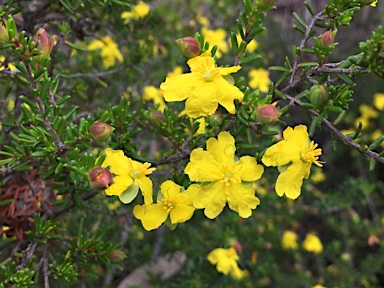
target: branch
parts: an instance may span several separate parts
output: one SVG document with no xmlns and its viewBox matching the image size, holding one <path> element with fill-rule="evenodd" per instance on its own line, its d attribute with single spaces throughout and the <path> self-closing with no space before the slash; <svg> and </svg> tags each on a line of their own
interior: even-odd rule
<svg viewBox="0 0 384 288">
<path fill-rule="evenodd" d="M 125 68 L 126 67 L 121 67 L 107 71 L 91 73 L 83 73 L 65 74 L 60 74 L 60 77 L 67 78 L 89 78 L 102 77 L 119 72 Z"/>
<path fill-rule="evenodd" d="M 321 19 L 324 12 L 324 10 L 314 16 L 307 27 L 304 37 L 301 42 L 298 48 L 300 51 L 301 52 L 305 45 L 305 44 L 310 37 L 310 33 L 314 25 L 317 20 Z M 290 83 L 292 83 L 294 79 L 298 66 L 298 61 L 300 57 L 301 56 L 296 56 L 294 62 L 293 67 L 293 71 L 291 76 Z"/>
<path fill-rule="evenodd" d="M 354 148 L 361 153 L 379 162 L 384 163 L 384 157 L 382 157 L 377 153 L 373 151 L 365 149 L 362 146 L 343 134 L 330 122 L 326 119 L 322 117 L 322 123 L 340 140 L 350 146 Z M 302 107 L 302 105 L 301 101 L 291 96 L 284 94 L 290 101 L 292 103 L 294 103 L 305 109 L 306 108 Z M 306 109 L 308 111 L 313 115 L 317 117 L 320 115 L 314 110 L 310 109 Z"/>
</svg>

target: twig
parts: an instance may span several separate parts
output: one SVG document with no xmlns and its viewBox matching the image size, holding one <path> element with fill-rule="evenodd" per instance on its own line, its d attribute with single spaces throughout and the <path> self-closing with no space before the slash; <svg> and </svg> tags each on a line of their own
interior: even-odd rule
<svg viewBox="0 0 384 288">
<path fill-rule="evenodd" d="M 102 77 L 119 72 L 125 68 L 126 67 L 120 67 L 118 68 L 106 71 L 101 72 L 89 73 L 82 73 L 64 74 L 60 74 L 60 77 L 67 78 L 89 78 Z"/>
<path fill-rule="evenodd" d="M 314 25 L 317 20 L 321 19 L 324 12 L 324 10 L 320 12 L 313 17 L 310 22 L 306 29 L 306 31 L 304 37 L 301 42 L 298 48 L 300 51 L 301 52 L 310 36 L 310 33 Z M 301 56 L 296 56 L 294 62 L 293 67 L 293 71 L 290 79 L 290 83 L 292 83 L 294 80 L 298 66 L 298 61 L 300 57 Z"/>
<path fill-rule="evenodd" d="M 377 153 L 373 151 L 362 148 L 361 145 L 360 145 L 348 137 L 344 135 L 330 122 L 326 119 L 322 117 L 322 123 L 338 138 L 343 142 L 359 151 L 359 152 L 368 156 L 368 157 L 373 159 L 379 162 L 384 163 L 384 157 L 382 157 Z M 301 101 L 289 95 L 285 94 L 288 100 L 289 99 L 291 103 L 294 103 L 302 107 L 302 105 Z M 314 110 L 310 109 L 305 109 L 313 115 L 317 117 L 320 115 Z"/>
<path fill-rule="evenodd" d="M 49 282 L 49 270 L 48 253 L 48 249 L 49 247 L 47 243 L 44 248 L 42 262 L 43 260 L 43 270 L 44 284 L 44 288 L 48 288 L 50 287 Z"/>
<path fill-rule="evenodd" d="M 24 268 L 32 258 L 37 247 L 38 243 L 36 242 L 32 243 L 30 243 L 25 251 L 25 253 L 21 264 L 16 267 L 16 270 L 20 270 Z"/>
<path fill-rule="evenodd" d="M 36 102 L 38 105 L 39 113 L 43 119 L 45 128 L 46 128 L 51 135 L 59 151 L 58 152 L 62 155 L 68 150 L 68 146 L 64 145 L 60 139 L 51 125 L 47 117 L 45 117 L 45 109 L 44 105 L 42 101 L 39 97 L 35 97 Z M 35 80 L 32 73 L 31 68 L 29 64 L 26 64 L 26 66 L 28 74 L 29 81 L 33 90 L 38 88 Z"/>
</svg>

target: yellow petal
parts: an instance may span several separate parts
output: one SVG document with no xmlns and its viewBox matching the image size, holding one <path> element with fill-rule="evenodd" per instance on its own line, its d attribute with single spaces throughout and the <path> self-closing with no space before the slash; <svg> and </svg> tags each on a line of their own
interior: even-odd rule
<svg viewBox="0 0 384 288">
<path fill-rule="evenodd" d="M 234 157 L 236 149 L 235 145 L 235 141 L 233 137 L 227 132 L 220 132 L 217 139 L 213 138 L 208 139 L 206 143 L 207 149 L 208 152 L 213 156 L 216 161 L 222 165 L 223 164 L 231 165 L 234 164 Z"/>
<path fill-rule="evenodd" d="M 193 92 L 197 86 L 204 82 L 198 75 L 192 73 L 188 73 L 173 77 L 167 77 L 165 82 L 161 83 L 160 89 L 164 90 L 164 94 L 163 94 L 165 101 L 169 102 L 176 101 L 182 101 L 188 98 Z"/>
<path fill-rule="evenodd" d="M 199 182 L 210 182 L 220 180 L 222 177 L 222 173 L 220 169 L 220 165 L 209 152 L 205 151 L 201 148 L 198 148 L 193 150 L 190 157 L 190 161 L 186 167 L 184 171 L 189 177 L 192 181 Z"/>
<path fill-rule="evenodd" d="M 171 223 L 174 224 L 186 222 L 188 220 L 192 217 L 195 210 L 196 209 L 192 206 L 184 205 L 177 204 L 170 212 L 170 215 Z"/>
<path fill-rule="evenodd" d="M 213 219 L 221 213 L 225 206 L 227 201 L 226 196 L 224 189 L 225 184 L 219 181 L 218 181 L 202 187 L 194 200 L 193 205 L 198 209 L 205 208 L 204 213 L 208 218 Z"/>
<path fill-rule="evenodd" d="M 163 196 L 163 199 L 170 199 L 178 197 L 180 193 L 181 187 L 182 186 L 178 185 L 172 181 L 171 180 L 167 180 L 161 184 L 160 189 Z"/>
<path fill-rule="evenodd" d="M 131 164 L 128 157 L 125 156 L 123 151 L 121 150 L 114 150 L 109 148 L 105 149 L 106 157 L 102 165 L 105 168 L 109 166 L 111 167 L 110 169 L 111 173 L 115 174 L 116 175 L 125 174 L 129 174 L 129 169 L 131 166 Z"/>
<path fill-rule="evenodd" d="M 251 216 L 252 212 L 252 209 L 254 209 L 260 204 L 260 200 L 255 196 L 255 192 L 251 184 L 235 183 L 237 184 L 231 184 L 226 190 L 227 199 L 229 207 L 234 211 L 238 212 L 239 216 L 243 218 L 247 218 Z"/>
<path fill-rule="evenodd" d="M 153 185 L 151 180 L 150 179 L 150 178 L 143 176 L 142 176 L 137 179 L 138 185 L 144 197 L 144 203 L 147 204 L 151 203 L 153 202 L 152 185 Z"/>
<path fill-rule="evenodd" d="M 201 188 L 199 187 L 202 185 L 196 184 L 191 184 L 184 192 L 179 194 L 177 200 L 180 204 L 192 206 L 193 204 L 193 202 Z"/>
<path fill-rule="evenodd" d="M 234 66 L 230 67 L 221 67 L 220 70 L 220 74 L 222 75 L 226 75 L 237 72 L 238 71 L 241 69 L 241 66 Z"/>
<path fill-rule="evenodd" d="M 185 106 L 188 117 L 196 118 L 200 116 L 205 116 L 214 114 L 218 107 L 218 102 L 219 100 L 217 94 L 217 88 L 213 82 L 207 82 L 203 81 L 192 91 L 187 100 Z"/>
<path fill-rule="evenodd" d="M 261 165 L 257 164 L 256 160 L 254 157 L 248 156 L 244 156 L 242 157 L 241 157 L 239 161 L 238 161 L 234 170 L 237 171 L 234 176 L 238 176 L 240 177 L 242 181 L 255 181 L 259 179 L 263 173 L 264 169 Z"/>
<path fill-rule="evenodd" d="M 164 223 L 168 216 L 168 212 L 164 209 L 162 205 L 158 204 L 147 204 L 149 205 L 143 204 L 145 205 L 139 205 L 135 206 L 134 210 L 134 214 L 137 219 L 141 220 L 143 227 L 148 231 L 155 229 L 159 227 Z"/>
<path fill-rule="evenodd" d="M 133 181 L 131 177 L 127 175 L 118 175 L 120 176 L 115 176 L 113 179 L 114 183 L 108 187 L 105 191 L 106 195 L 110 196 L 114 195 L 116 196 L 120 196 L 128 187 L 132 185 Z"/>
<path fill-rule="evenodd" d="M 277 179 L 275 188 L 277 193 L 280 197 L 285 194 L 289 199 L 295 199 L 300 196 L 302 183 L 305 175 L 311 164 L 300 161 L 299 162 L 295 162 L 290 165 L 284 172 L 279 175 Z"/>
</svg>

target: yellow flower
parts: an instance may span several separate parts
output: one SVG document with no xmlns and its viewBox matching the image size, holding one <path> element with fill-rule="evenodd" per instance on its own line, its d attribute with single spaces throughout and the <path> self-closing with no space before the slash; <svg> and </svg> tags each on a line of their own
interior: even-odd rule
<svg viewBox="0 0 384 288">
<path fill-rule="evenodd" d="M 146 162 L 142 163 L 133 160 L 125 156 L 122 150 L 113 150 L 108 147 L 105 151 L 106 153 L 106 157 L 102 165 L 105 168 L 110 166 L 110 172 L 115 175 L 113 179 L 114 183 L 107 188 L 104 192 L 109 196 L 113 196 L 111 195 L 119 196 L 120 201 L 126 204 L 132 202 L 137 195 L 139 188 L 144 196 L 145 203 L 152 203 L 152 182 L 147 175 L 151 174 L 156 168 L 148 168 L 152 165 Z"/>
<path fill-rule="evenodd" d="M 318 159 L 322 152 L 313 141 L 309 142 L 309 138 L 306 126 L 302 125 L 299 125 L 294 128 L 290 127 L 286 128 L 283 134 L 283 140 L 272 146 L 267 149 L 261 161 L 267 166 L 278 166 L 279 168 L 280 174 L 277 179 L 275 190 L 280 197 L 285 194 L 288 198 L 295 199 L 300 195 L 303 179 L 309 179 L 311 165 L 314 164 L 322 168 L 322 164 L 318 160 Z"/>
<path fill-rule="evenodd" d="M 125 19 L 125 23 L 128 23 L 131 19 L 136 20 L 138 20 L 145 17 L 149 13 L 150 9 L 150 7 L 149 5 L 145 3 L 140 1 L 137 5 L 133 6 L 132 10 L 130 11 L 125 11 L 121 13 L 121 18 L 124 19 Z"/>
<path fill-rule="evenodd" d="M 327 288 L 324 286 L 319 284 L 315 284 L 317 285 L 312 286 L 312 288 Z"/>
<path fill-rule="evenodd" d="M 384 110 L 384 93 L 375 93 L 374 96 L 373 104 L 375 107 L 377 109 L 381 111 Z"/>
<path fill-rule="evenodd" d="M 200 148 L 194 149 L 191 154 L 190 161 L 185 168 L 185 172 L 192 181 L 202 182 L 201 188 L 193 203 L 196 208 L 205 208 L 204 212 L 207 217 L 212 219 L 219 216 L 228 201 L 229 208 L 237 212 L 242 218 L 246 218 L 250 216 L 252 212 L 260 202 L 255 193 L 252 183 L 260 178 L 263 172 L 263 167 L 257 163 L 255 158 L 250 156 L 243 156 L 237 161 L 235 157 L 235 142 L 233 137 L 227 132 L 222 132 L 218 135 L 218 139 L 212 138 L 208 139 L 206 144 L 207 152 Z"/>
<path fill-rule="evenodd" d="M 4 55 L 0 55 L 0 62 L 2 63 L 0 67 L 0 71 L 5 69 L 5 66 L 3 65 L 5 60 L 5 56 Z M 7 65 L 10 71 L 15 71 L 19 70 L 11 63 L 8 63 Z"/>
<path fill-rule="evenodd" d="M 183 68 L 180 66 L 176 66 L 173 71 L 169 72 L 167 75 L 167 77 L 171 77 L 176 76 L 183 74 Z"/>
<path fill-rule="evenodd" d="M 154 86 L 146 86 L 143 91 L 143 99 L 147 101 L 153 101 L 154 103 L 154 105 L 159 105 L 157 109 L 157 110 L 163 112 L 166 107 L 163 96 L 163 90 L 161 90 L 157 88 Z"/>
<path fill-rule="evenodd" d="M 323 248 L 321 241 L 317 236 L 312 233 L 308 233 L 306 237 L 303 242 L 303 248 L 307 251 L 311 252 L 315 254 L 318 254 L 322 252 Z"/>
<path fill-rule="evenodd" d="M 229 49 L 228 44 L 226 40 L 226 32 L 224 29 L 220 28 L 215 30 L 211 30 L 205 27 L 203 27 L 201 31 L 201 33 L 204 37 L 205 41 L 209 41 L 210 47 L 217 45 L 216 57 L 219 58 L 223 55 L 222 54 L 228 53 Z"/>
<path fill-rule="evenodd" d="M 192 72 L 172 77 L 167 77 L 166 81 L 161 84 L 160 89 L 164 90 L 164 97 L 167 102 L 180 101 L 187 99 L 185 106 L 186 112 L 189 117 L 196 118 L 200 116 L 205 116 L 214 114 L 220 103 L 229 113 L 234 114 L 235 110 L 234 99 L 243 100 L 243 94 L 238 88 L 226 81 L 223 76 L 236 72 L 242 67 L 239 66 L 223 68 L 215 66 L 214 58 L 209 56 L 198 56 L 188 60 L 187 64 L 190 66 Z"/>
<path fill-rule="evenodd" d="M 115 65 L 116 59 L 120 62 L 124 61 L 123 60 L 123 56 L 119 50 L 117 45 L 109 36 L 105 36 L 100 40 L 93 40 L 87 47 L 88 50 L 97 50 L 101 49 L 101 56 L 103 63 L 104 68 L 107 69 Z"/>
<path fill-rule="evenodd" d="M 176 184 L 170 180 L 163 182 L 160 187 L 160 191 L 158 196 L 157 203 L 152 203 L 134 206 L 134 214 L 137 219 L 141 220 L 143 226 L 147 231 L 156 229 L 166 221 L 168 216 L 172 225 L 185 222 L 191 218 L 195 210 L 192 204 L 195 197 L 198 191 L 199 186 L 195 184 L 189 186 L 187 190 L 183 191 L 183 187 Z"/>
<path fill-rule="evenodd" d="M 297 249 L 298 246 L 297 241 L 298 236 L 295 232 L 291 231 L 284 231 L 281 242 L 281 244 L 284 250 L 286 250 L 293 249 L 291 250 Z"/>
<path fill-rule="evenodd" d="M 211 264 L 216 265 L 217 271 L 230 276 L 236 279 L 242 279 L 248 275 L 248 271 L 242 270 L 238 267 L 237 261 L 240 259 L 236 251 L 233 247 L 227 249 L 221 248 L 217 248 L 212 251 L 208 254 L 207 259 Z"/>
<path fill-rule="evenodd" d="M 317 168 L 311 177 L 311 181 L 316 184 L 322 182 L 326 179 L 326 175 L 324 174 L 322 170 L 318 169 Z"/>
<path fill-rule="evenodd" d="M 271 81 L 269 77 L 269 71 L 268 71 L 264 69 L 261 68 L 257 69 L 251 69 L 249 73 L 248 74 L 251 79 L 249 82 L 249 86 L 253 89 L 254 89 L 258 88 L 261 92 L 265 93 L 268 92 Z"/>
<path fill-rule="evenodd" d="M 379 0 L 376 0 L 370 4 L 371 6 L 376 7 L 376 5 L 378 1 Z"/>
</svg>

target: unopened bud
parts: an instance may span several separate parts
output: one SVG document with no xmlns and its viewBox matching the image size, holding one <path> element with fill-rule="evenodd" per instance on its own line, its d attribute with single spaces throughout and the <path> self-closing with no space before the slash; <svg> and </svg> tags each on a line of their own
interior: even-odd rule
<svg viewBox="0 0 384 288">
<path fill-rule="evenodd" d="M 241 243 L 237 240 L 232 238 L 228 240 L 229 245 L 235 249 L 237 253 L 241 254 L 243 250 Z"/>
<path fill-rule="evenodd" d="M 201 51 L 199 42 L 194 38 L 189 36 L 187 37 L 181 38 L 176 40 L 176 42 L 182 54 L 187 57 L 190 58 L 200 55 Z"/>
<path fill-rule="evenodd" d="M 90 133 L 95 140 L 100 141 L 104 141 L 108 139 L 112 133 L 114 129 L 112 126 L 104 122 L 100 122 L 93 124 L 90 128 Z"/>
<path fill-rule="evenodd" d="M 54 45 L 55 40 L 53 37 L 49 38 L 44 28 L 40 28 L 32 38 L 34 42 L 39 43 L 37 49 L 38 47 L 38 50 L 42 51 L 42 53 L 33 57 L 33 58 L 37 63 L 41 63 L 49 57 L 51 52 Z"/>
<path fill-rule="evenodd" d="M 329 94 L 328 89 L 326 84 L 321 84 L 323 85 L 315 85 L 311 87 L 309 91 L 310 95 L 310 102 L 314 105 L 318 107 L 322 107 L 328 99 L 329 98 Z"/>
<path fill-rule="evenodd" d="M 9 42 L 9 37 L 8 33 L 3 25 L 0 24 L 0 45 L 1 45 L 5 44 Z"/>
<path fill-rule="evenodd" d="M 334 43 L 334 39 L 335 37 L 332 31 L 330 30 L 328 30 L 328 31 L 320 35 L 319 36 L 318 38 L 320 42 L 323 47 L 328 47 L 332 44 Z"/>
<path fill-rule="evenodd" d="M 165 123 L 166 120 L 164 114 L 159 111 L 155 110 L 153 110 L 150 112 L 149 119 L 150 123 L 155 127 L 161 127 L 162 123 Z"/>
<path fill-rule="evenodd" d="M 127 255 L 120 250 L 116 249 L 118 250 L 112 250 L 109 254 L 109 258 L 114 262 L 120 262 L 128 257 L 127 256 Z"/>
<path fill-rule="evenodd" d="M 258 118 L 261 123 L 266 124 L 274 123 L 274 122 L 278 121 L 280 116 L 281 116 L 281 112 L 279 112 L 277 108 L 272 104 L 267 104 L 257 108 L 256 113 Z"/>
<path fill-rule="evenodd" d="M 102 167 L 96 167 L 88 171 L 88 177 L 89 183 L 91 188 L 97 190 L 101 190 L 105 189 L 112 183 L 113 179 L 111 172 L 107 169 Z"/>
</svg>

